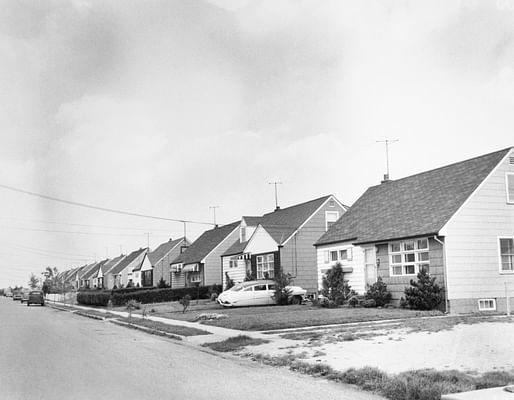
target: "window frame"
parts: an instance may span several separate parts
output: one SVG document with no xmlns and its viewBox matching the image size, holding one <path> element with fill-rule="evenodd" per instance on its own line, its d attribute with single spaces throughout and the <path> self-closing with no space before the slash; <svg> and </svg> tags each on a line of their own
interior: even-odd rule
<svg viewBox="0 0 514 400">
<path fill-rule="evenodd" d="M 477 304 L 478 302 L 478 310 L 481 311 L 495 311 L 497 310 L 497 306 L 496 299 L 492 298 L 485 298 L 483 299 L 478 299 Z M 487 308 L 481 307 L 481 303 L 485 303 L 486 302 L 492 302 L 493 307 L 491 308 Z"/>
<path fill-rule="evenodd" d="M 333 225 L 334 224 L 339 220 L 340 216 L 340 215 L 339 211 L 325 211 L 325 231 L 328 231 L 329 227 L 329 222 Z M 331 215 L 335 215 L 336 217 L 334 221 L 330 221 L 328 220 L 328 216 Z"/>
<path fill-rule="evenodd" d="M 420 272 L 422 268 L 430 270 L 430 249 L 429 238 L 425 238 L 417 238 L 399 241 L 389 242 L 388 245 L 389 267 L 389 272 L 391 277 L 410 277 L 415 276 Z M 428 255 L 427 259 L 421 259 L 420 255 L 427 253 Z M 426 247 L 420 247 L 420 242 L 426 242 Z M 394 261 L 394 257 L 399 258 L 400 262 Z M 409 257 L 413 257 L 413 261 L 407 261 Z M 393 251 L 393 247 L 400 249 L 396 251 Z M 409 273 L 407 271 L 413 269 L 413 272 Z M 396 273 L 399 269 L 402 273 Z"/>
<path fill-rule="evenodd" d="M 512 198 L 510 198 L 509 191 L 509 177 L 512 176 L 513 182 L 512 182 L 514 186 L 514 183 L 514 172 L 506 172 L 505 175 L 505 184 L 506 196 L 506 200 L 507 204 L 514 204 L 514 194 Z M 514 189 L 514 187 L 513 186 L 513 191 Z"/>
<path fill-rule="evenodd" d="M 514 236 L 498 236 L 497 239 L 498 252 L 499 272 L 500 274 L 505 275 L 514 274 L 514 259 L 512 261 L 512 269 L 510 270 L 504 270 L 503 267 L 501 245 L 500 243 L 501 239 L 505 239 L 512 240 L 513 248 L 514 250 Z M 513 257 L 514 258 L 514 254 L 507 254 Z"/>
<path fill-rule="evenodd" d="M 273 253 L 269 253 L 256 256 L 256 271 L 257 279 L 265 279 L 265 273 L 268 273 L 269 280 L 274 278 L 274 273 L 275 261 Z M 258 259 L 261 258 L 261 261 Z"/>
</svg>

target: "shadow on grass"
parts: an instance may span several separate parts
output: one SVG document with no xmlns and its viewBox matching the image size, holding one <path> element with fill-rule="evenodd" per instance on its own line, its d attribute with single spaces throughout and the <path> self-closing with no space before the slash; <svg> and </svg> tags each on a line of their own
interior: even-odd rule
<svg viewBox="0 0 514 400">
<path fill-rule="evenodd" d="M 269 342 L 268 340 L 252 338 L 246 335 L 240 335 L 233 337 L 229 338 L 223 341 L 203 344 L 202 346 L 207 347 L 219 352 L 231 352 L 239 350 L 247 346 L 264 344 Z"/>
</svg>

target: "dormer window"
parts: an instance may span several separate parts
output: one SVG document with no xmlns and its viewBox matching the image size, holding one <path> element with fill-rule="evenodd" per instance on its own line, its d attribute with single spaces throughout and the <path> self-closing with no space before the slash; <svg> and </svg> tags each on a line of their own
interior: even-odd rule
<svg viewBox="0 0 514 400">
<path fill-rule="evenodd" d="M 241 243 L 246 242 L 246 226 L 241 226 L 240 231 L 240 241 Z"/>
<path fill-rule="evenodd" d="M 326 211 L 325 216 L 326 214 L 326 230 L 328 230 L 339 218 L 339 212 L 337 211 Z"/>
<path fill-rule="evenodd" d="M 514 204 L 514 173 L 507 173 L 506 176 L 506 183 L 507 199 L 507 203 L 512 204 Z"/>
</svg>

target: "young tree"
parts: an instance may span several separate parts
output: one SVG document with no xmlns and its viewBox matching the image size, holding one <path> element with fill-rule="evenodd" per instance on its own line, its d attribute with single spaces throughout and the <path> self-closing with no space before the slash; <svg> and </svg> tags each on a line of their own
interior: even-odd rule
<svg viewBox="0 0 514 400">
<path fill-rule="evenodd" d="M 387 285 L 382 281 L 382 277 L 378 277 L 377 282 L 369 286 L 365 296 L 367 300 L 374 300 L 377 307 L 381 307 L 389 303 L 392 299 L 392 295 L 387 289 Z"/>
<path fill-rule="evenodd" d="M 290 285 L 292 278 L 290 274 L 285 274 L 280 271 L 275 277 L 274 282 L 275 280 L 275 292 L 273 298 L 278 305 L 287 305 L 289 301 L 291 291 L 286 287 Z"/>
<path fill-rule="evenodd" d="M 419 272 L 417 276 L 418 280 L 416 282 L 411 279 L 410 282 L 411 287 L 405 288 L 404 292 L 406 296 L 405 302 L 410 308 L 418 310 L 431 310 L 437 308 L 444 300 L 444 288 L 435 283 L 436 279 L 435 277 L 430 277 L 428 273 L 424 270 Z"/>
<path fill-rule="evenodd" d="M 230 288 L 234 286 L 234 282 L 230 277 L 228 274 L 228 272 L 225 272 L 226 283 L 225 284 L 225 290 L 229 290 Z"/>
<path fill-rule="evenodd" d="M 342 304 L 346 300 L 355 293 L 351 288 L 347 280 L 344 279 L 344 274 L 342 266 L 340 263 L 338 263 L 332 267 L 323 278 L 322 283 L 323 288 L 321 293 L 330 300 L 334 301 L 338 305 Z"/>
<path fill-rule="evenodd" d="M 168 286 L 166 282 L 163 277 L 161 277 L 158 283 L 157 287 L 160 288 L 167 288 Z"/>
<path fill-rule="evenodd" d="M 38 287 L 39 283 L 39 280 L 32 272 L 29 278 L 28 284 L 30 288 L 34 290 L 35 289 Z"/>
</svg>

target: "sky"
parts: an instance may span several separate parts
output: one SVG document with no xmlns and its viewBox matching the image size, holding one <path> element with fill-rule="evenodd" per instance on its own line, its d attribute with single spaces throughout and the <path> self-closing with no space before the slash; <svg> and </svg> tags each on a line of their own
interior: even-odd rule
<svg viewBox="0 0 514 400">
<path fill-rule="evenodd" d="M 389 146 L 391 179 L 396 179 L 514 145 L 514 0 L 371 1 L 251 0 L 174 1 L 170 0 L 45 0 L 4 0 L 0 1 L 0 211 L 0 287 L 27 285 L 31 272 L 38 276 L 48 265 L 63 270 L 161 243 L 184 235 L 183 223 L 121 215 L 70 205 L 10 190 L 5 186 L 90 205 L 167 218 L 212 223 L 216 209 L 216 223 L 223 224 L 238 220 L 244 215 L 261 215 L 275 208 L 274 188 L 269 182 L 279 181 L 279 205 L 285 207 L 333 193 L 343 204 L 351 205 L 368 187 L 379 183 L 386 171 L 384 139 L 399 140 Z M 185 235 L 192 241 L 211 226 L 188 222 Z"/>
</svg>

